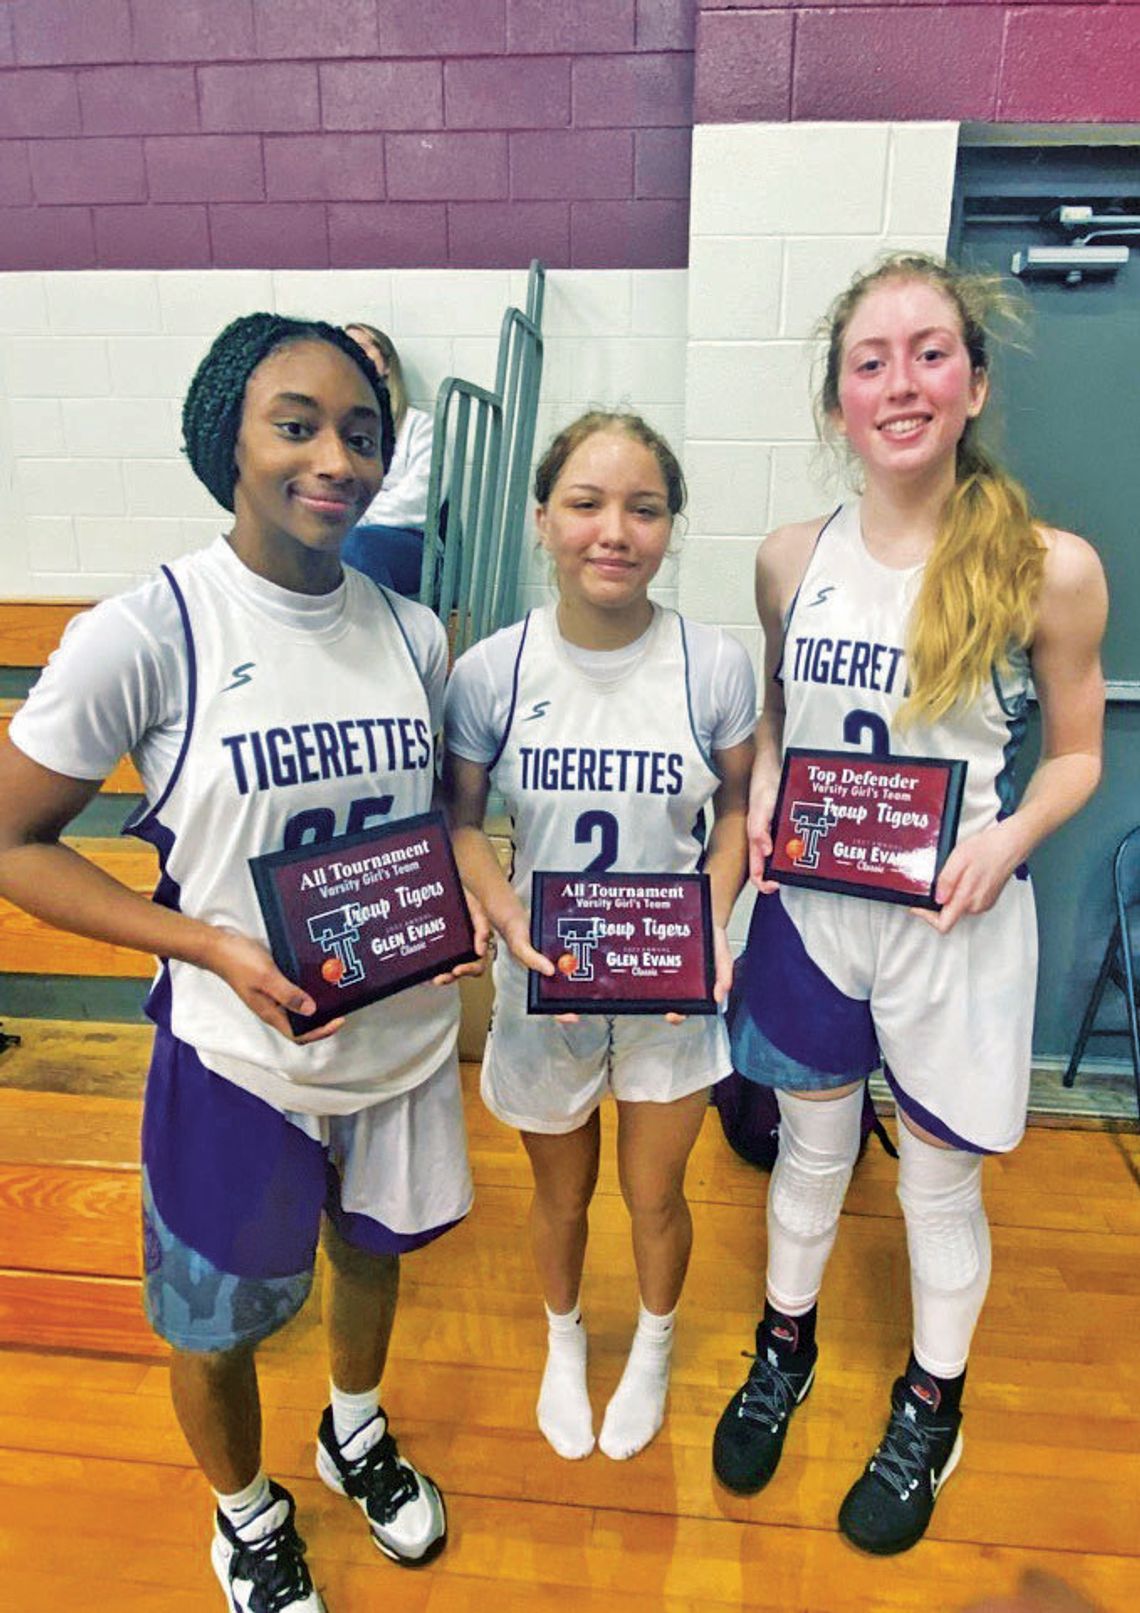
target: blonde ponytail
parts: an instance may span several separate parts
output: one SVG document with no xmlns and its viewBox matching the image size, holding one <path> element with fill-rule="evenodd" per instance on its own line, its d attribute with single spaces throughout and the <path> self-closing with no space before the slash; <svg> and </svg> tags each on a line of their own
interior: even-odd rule
<svg viewBox="0 0 1140 1613">
<path fill-rule="evenodd" d="M 1029 645 L 1034 627 L 1037 599 L 1043 577 L 1045 547 L 1030 513 L 1024 489 L 972 441 L 972 420 L 958 450 L 958 480 L 944 507 L 910 622 L 908 645 L 909 692 L 895 719 L 900 729 L 918 720 L 929 725 L 945 715 L 955 704 L 973 702 L 990 679 L 994 668 L 1008 670 L 1011 650 Z"/>
</svg>

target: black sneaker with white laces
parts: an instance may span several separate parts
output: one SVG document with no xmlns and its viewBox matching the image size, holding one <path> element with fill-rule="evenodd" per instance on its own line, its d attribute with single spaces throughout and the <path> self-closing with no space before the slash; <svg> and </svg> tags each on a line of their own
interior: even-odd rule
<svg viewBox="0 0 1140 1613">
<path fill-rule="evenodd" d="M 443 1550 L 447 1535 L 446 1510 L 442 1496 L 434 1482 L 400 1455 L 383 1411 L 351 1436 L 343 1447 L 337 1443 L 331 1407 L 325 1407 L 317 1441 L 317 1472 L 328 1487 L 355 1500 L 367 1517 L 376 1547 L 391 1559 L 404 1566 L 419 1567 L 433 1560 Z"/>
<path fill-rule="evenodd" d="M 747 1378 L 728 1403 L 718 1423 L 713 1442 L 713 1468 L 719 1481 L 737 1494 L 754 1494 L 763 1488 L 774 1475 L 781 1456 L 791 1414 L 807 1396 L 813 1386 L 818 1349 L 815 1345 L 796 1354 L 776 1350 L 765 1338 L 762 1322 L 756 1329 L 756 1350 Z"/>
<path fill-rule="evenodd" d="M 295 1504 L 291 1493 L 270 1479 L 270 1501 L 239 1532 L 219 1509 L 215 1515 L 215 1533 L 211 1551 L 212 1566 L 226 1595 L 231 1613 L 325 1613 L 325 1605 L 314 1587 L 304 1556 L 305 1547 L 294 1526 Z"/>
<path fill-rule="evenodd" d="M 959 1461 L 963 1446 L 960 1411 L 932 1406 L 928 1383 L 901 1377 L 893 1385 L 891 1413 L 886 1433 L 865 1471 L 846 1496 L 839 1513 L 839 1529 L 858 1548 L 878 1556 L 904 1552 L 919 1541 L 927 1529 L 938 1494 Z"/>
</svg>

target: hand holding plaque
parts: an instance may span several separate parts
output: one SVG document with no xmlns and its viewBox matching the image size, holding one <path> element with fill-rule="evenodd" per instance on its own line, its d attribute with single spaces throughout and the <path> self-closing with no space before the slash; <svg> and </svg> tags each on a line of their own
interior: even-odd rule
<svg viewBox="0 0 1140 1613">
<path fill-rule="evenodd" d="M 316 1029 L 333 1019 L 475 959 L 473 927 L 442 815 L 432 812 L 388 823 L 384 827 L 250 859 L 250 867 L 275 961 L 282 972 L 308 992 L 317 1006 L 313 1016 L 288 1015 L 297 1035 Z"/>
<path fill-rule="evenodd" d="M 765 865 L 765 877 L 784 883 L 937 910 L 934 892 L 939 872 L 955 842 L 966 771 L 965 761 L 894 756 L 877 757 L 850 751 L 828 751 L 791 747 L 786 752 L 771 828 L 773 849 Z"/>
<path fill-rule="evenodd" d="M 531 945 L 556 965 L 550 976 L 531 971 L 528 977 L 528 1014 L 598 1013 L 608 1015 L 717 1013 L 713 994 L 715 975 L 709 885 L 705 874 L 535 873 L 532 886 Z"/>
</svg>

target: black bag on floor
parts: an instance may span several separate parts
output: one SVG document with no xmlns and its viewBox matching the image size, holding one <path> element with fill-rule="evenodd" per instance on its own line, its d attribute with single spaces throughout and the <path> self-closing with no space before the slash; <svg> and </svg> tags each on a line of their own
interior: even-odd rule
<svg viewBox="0 0 1140 1613">
<path fill-rule="evenodd" d="M 747 1162 L 769 1171 L 773 1168 L 777 1156 L 780 1115 L 775 1089 L 749 1080 L 734 1069 L 711 1088 L 711 1101 L 717 1109 L 725 1137 L 736 1153 Z M 891 1157 L 897 1158 L 897 1150 L 875 1112 L 868 1085 L 864 1085 L 861 1125 L 860 1159 L 873 1132 Z M 738 987 L 735 982 L 727 1007 L 727 1024 L 731 1027 L 738 1000 Z M 737 981 L 741 978 L 738 966 Z"/>
</svg>

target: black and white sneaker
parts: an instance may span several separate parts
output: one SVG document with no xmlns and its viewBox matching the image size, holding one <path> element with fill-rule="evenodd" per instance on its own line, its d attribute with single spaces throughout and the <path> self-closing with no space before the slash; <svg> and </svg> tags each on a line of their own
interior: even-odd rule
<svg viewBox="0 0 1140 1613">
<path fill-rule="evenodd" d="M 889 1555 L 905 1551 L 918 1542 L 927 1529 L 939 1491 L 959 1461 L 963 1446 L 960 1411 L 947 1411 L 931 1406 L 928 1385 L 901 1377 L 893 1385 L 891 1413 L 886 1433 L 865 1471 L 847 1494 L 839 1513 L 839 1529 L 855 1546 L 874 1555 Z"/>
<path fill-rule="evenodd" d="M 757 1347 L 747 1379 L 731 1398 L 717 1425 L 713 1445 L 713 1465 L 716 1476 L 725 1487 L 739 1494 L 755 1494 L 771 1480 L 780 1460 L 790 1416 L 812 1389 L 818 1353 L 816 1345 L 797 1354 L 779 1352 L 764 1340 L 762 1324 L 757 1327 L 756 1342 Z"/>
<path fill-rule="evenodd" d="M 447 1535 L 446 1511 L 442 1495 L 433 1481 L 400 1456 L 383 1411 L 357 1431 L 342 1448 L 336 1440 L 331 1407 L 324 1409 L 317 1442 L 317 1472 L 328 1487 L 355 1500 L 367 1516 L 375 1545 L 388 1557 L 405 1566 L 420 1567 L 431 1561 L 443 1550 Z"/>
<path fill-rule="evenodd" d="M 215 1513 L 215 1532 L 211 1550 L 211 1562 L 233 1613 L 325 1613 L 325 1605 L 313 1585 L 304 1554 L 305 1547 L 294 1526 L 295 1504 L 291 1493 L 270 1480 L 270 1501 L 238 1534 L 231 1522 L 220 1510 Z"/>
</svg>

